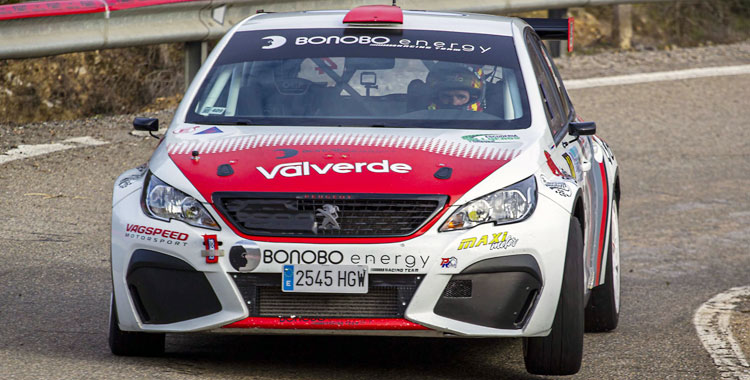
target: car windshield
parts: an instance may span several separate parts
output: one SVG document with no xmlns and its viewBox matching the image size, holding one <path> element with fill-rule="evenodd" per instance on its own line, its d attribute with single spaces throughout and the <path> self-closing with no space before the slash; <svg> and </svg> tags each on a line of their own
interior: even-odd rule
<svg viewBox="0 0 750 380">
<path fill-rule="evenodd" d="M 512 38 L 492 35 L 415 30 L 400 31 L 396 34 L 374 29 L 292 29 L 237 32 L 229 41 L 204 81 L 188 112 L 186 122 L 203 124 L 331 126 L 369 126 L 480 129 L 520 129 L 530 126 L 529 107 Z"/>
</svg>

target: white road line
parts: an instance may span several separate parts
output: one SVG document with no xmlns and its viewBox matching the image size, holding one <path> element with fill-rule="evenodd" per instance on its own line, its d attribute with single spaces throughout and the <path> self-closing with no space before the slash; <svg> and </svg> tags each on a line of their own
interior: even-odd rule
<svg viewBox="0 0 750 380">
<path fill-rule="evenodd" d="M 680 70 L 676 71 L 660 72 L 625 75 L 565 81 L 565 86 L 567 90 L 607 86 L 623 85 L 663 81 L 680 80 L 707 77 L 741 75 L 750 74 L 750 65 L 739 65 L 737 66 L 714 67 Z"/>
<path fill-rule="evenodd" d="M 741 287 L 736 287 L 715 296 L 699 307 L 695 314 L 693 321 L 699 337 L 718 368 L 722 379 L 750 380 L 750 367 L 739 345 L 732 335 L 730 324 L 730 315 L 742 297 L 750 297 L 750 285 Z"/>
<path fill-rule="evenodd" d="M 71 138 L 55 143 L 31 145 L 20 145 L 16 148 L 10 150 L 0 155 L 0 165 L 12 161 L 46 154 L 59 151 L 84 147 L 108 144 L 108 142 L 100 140 L 87 136 Z"/>
</svg>

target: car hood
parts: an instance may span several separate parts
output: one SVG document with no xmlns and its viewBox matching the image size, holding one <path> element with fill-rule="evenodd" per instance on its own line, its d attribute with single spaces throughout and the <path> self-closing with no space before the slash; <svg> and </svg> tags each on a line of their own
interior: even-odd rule
<svg viewBox="0 0 750 380">
<path fill-rule="evenodd" d="M 319 193 L 438 194 L 449 195 L 451 204 L 482 180 L 520 154 L 525 146 L 520 131 L 504 131 L 492 133 L 485 131 L 371 128 L 247 127 L 208 126 L 188 126 L 170 130 L 164 145 L 168 155 L 206 200 L 211 201 L 215 192 L 270 192 Z"/>
</svg>

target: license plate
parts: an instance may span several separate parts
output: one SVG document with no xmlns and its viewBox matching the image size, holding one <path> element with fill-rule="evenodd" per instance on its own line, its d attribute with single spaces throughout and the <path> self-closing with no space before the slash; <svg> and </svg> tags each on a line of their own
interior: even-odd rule
<svg viewBox="0 0 750 380">
<path fill-rule="evenodd" d="M 282 273 L 282 292 L 289 292 L 332 293 L 368 293 L 368 275 L 367 266 L 359 265 L 284 265 Z"/>
</svg>

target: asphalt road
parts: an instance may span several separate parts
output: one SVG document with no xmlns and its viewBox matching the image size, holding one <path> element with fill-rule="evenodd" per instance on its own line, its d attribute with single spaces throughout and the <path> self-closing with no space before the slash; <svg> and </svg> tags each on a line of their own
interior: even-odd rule
<svg viewBox="0 0 750 380">
<path fill-rule="evenodd" d="M 78 129 L 112 144 L 71 150 L 5 163 L 0 170 L 0 379 L 151 379 L 234 378 L 279 379 L 413 378 L 532 379 L 523 368 L 520 340 L 422 339 L 359 337 L 277 337 L 193 335 L 167 337 L 167 355 L 160 358 L 126 358 L 111 356 L 107 344 L 107 318 L 110 288 L 109 257 L 109 222 L 113 181 L 120 172 L 144 162 L 154 149 L 157 140 L 129 135 L 128 118 L 87 119 L 85 128 L 73 126 L 53 136 L 37 135 L 34 142 L 49 142 Z M 622 311 L 619 328 L 612 333 L 586 334 L 583 369 L 575 379 L 715 379 L 719 377 L 691 322 L 694 310 L 713 295 L 731 287 L 750 283 L 750 194 L 750 75 L 576 90 L 571 94 L 578 111 L 586 120 L 597 121 L 600 135 L 609 142 L 621 166 Z"/>
</svg>

